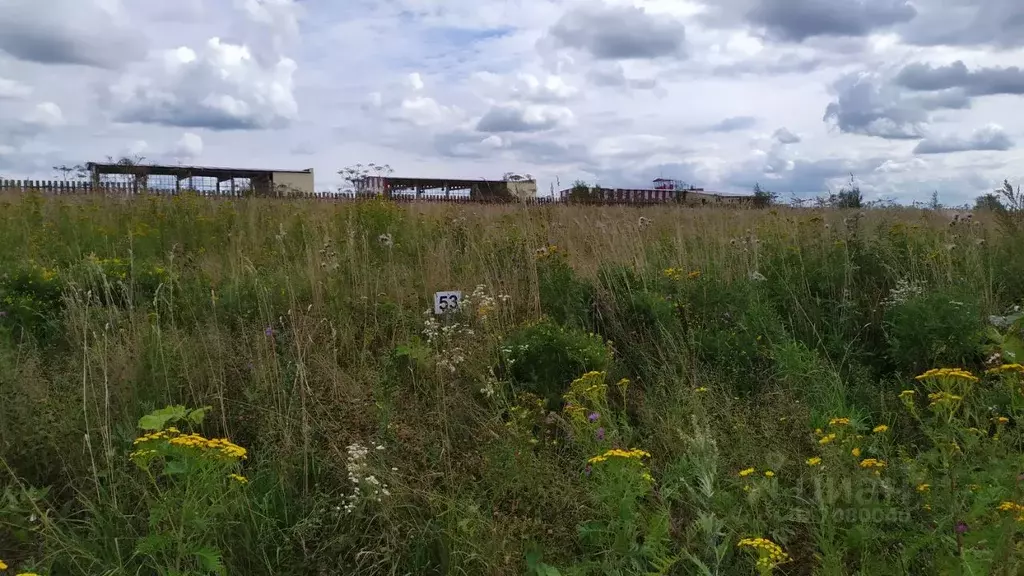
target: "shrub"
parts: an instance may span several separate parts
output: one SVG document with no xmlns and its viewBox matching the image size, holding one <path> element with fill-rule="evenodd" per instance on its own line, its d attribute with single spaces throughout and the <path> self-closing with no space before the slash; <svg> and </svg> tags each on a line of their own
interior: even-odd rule
<svg viewBox="0 0 1024 576">
<path fill-rule="evenodd" d="M 62 295 L 64 286 L 57 271 L 46 267 L 31 264 L 0 275 L 0 330 L 6 325 L 23 329 L 37 338 L 45 339 L 56 334 L 58 330 L 57 325 L 62 307 Z"/>
<path fill-rule="evenodd" d="M 707 280 L 686 290 L 684 307 L 691 345 L 697 359 L 708 364 L 719 374 L 744 391 L 752 391 L 772 374 L 772 365 L 770 345 L 785 338 L 785 332 L 782 322 L 770 304 L 758 298 L 755 285 L 749 280 L 729 282 L 716 279 Z"/>
<path fill-rule="evenodd" d="M 565 258 L 564 253 L 556 246 L 546 246 L 537 252 L 537 269 L 541 307 L 543 312 L 562 325 L 591 329 L 593 328 L 594 289 L 592 285 L 580 279 Z"/>
<path fill-rule="evenodd" d="M 617 349 L 622 350 L 621 359 L 628 373 L 643 381 L 654 377 L 655 372 L 682 359 L 683 331 L 676 304 L 664 295 L 650 290 L 634 271 L 626 267 L 617 266 L 600 269 L 599 278 L 606 297 L 600 300 L 598 329 L 603 335 L 618 345 Z"/>
<path fill-rule="evenodd" d="M 895 368 L 906 373 L 920 372 L 930 366 L 969 365 L 980 360 L 983 324 L 978 308 L 978 303 L 969 296 L 942 290 L 920 293 L 913 292 L 887 300 L 884 318 L 885 335 L 888 344 L 887 355 Z"/>
<path fill-rule="evenodd" d="M 559 405 L 561 396 L 573 380 L 581 373 L 606 370 L 612 362 L 612 354 L 607 344 L 598 335 L 560 326 L 547 319 L 514 331 L 504 342 L 501 350 L 502 354 L 501 370 L 517 390 L 533 393 L 547 401 L 549 408 L 554 409 Z"/>
</svg>

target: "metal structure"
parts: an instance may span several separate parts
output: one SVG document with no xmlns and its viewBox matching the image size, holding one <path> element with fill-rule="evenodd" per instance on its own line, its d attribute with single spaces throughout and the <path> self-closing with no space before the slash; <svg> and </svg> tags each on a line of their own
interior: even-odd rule
<svg viewBox="0 0 1024 576">
<path fill-rule="evenodd" d="M 433 178 L 409 178 L 385 176 L 367 176 L 355 181 L 355 192 L 357 196 L 380 196 L 389 198 L 408 196 L 419 198 L 426 196 L 442 196 L 446 198 L 467 197 L 474 200 L 485 201 L 509 201 L 536 198 L 537 194 L 536 180 L 472 180 Z"/>
<path fill-rule="evenodd" d="M 92 185 L 97 188 L 110 183 L 127 184 L 132 191 L 139 192 L 151 189 L 172 189 L 179 192 L 182 188 L 182 181 L 188 180 L 185 189 L 207 190 L 211 189 L 235 195 L 241 189 L 257 196 L 284 196 L 296 194 L 312 194 L 314 190 L 314 178 L 313 169 L 301 170 L 268 170 L 189 166 L 154 165 L 123 163 L 101 163 L 89 162 L 86 166 Z M 203 185 L 205 180 L 216 182 L 212 187 Z M 221 185 L 229 182 L 229 190 L 223 190 Z"/>
<path fill-rule="evenodd" d="M 705 189 L 687 185 L 677 180 L 659 178 L 654 180 L 652 188 L 611 188 L 595 187 L 589 188 L 585 198 L 576 199 L 572 198 L 573 189 L 560 190 L 559 196 L 562 201 L 576 201 L 586 203 L 609 204 L 632 204 L 677 203 L 692 205 L 727 204 L 740 205 L 751 202 L 753 197 L 748 195 L 732 195 L 705 191 Z"/>
</svg>

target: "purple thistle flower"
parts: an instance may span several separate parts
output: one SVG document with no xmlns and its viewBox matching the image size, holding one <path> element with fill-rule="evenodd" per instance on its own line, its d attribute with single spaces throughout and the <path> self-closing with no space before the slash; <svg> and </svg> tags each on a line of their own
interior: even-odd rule
<svg viewBox="0 0 1024 576">
<path fill-rule="evenodd" d="M 600 414 L 596 412 L 593 412 L 588 415 L 588 418 L 589 422 L 593 423 L 595 422 L 600 418 Z"/>
<path fill-rule="evenodd" d="M 274 330 L 271 326 L 267 326 L 264 332 L 267 337 L 270 337 L 274 335 Z"/>
<path fill-rule="evenodd" d="M 956 525 L 955 530 L 957 534 L 961 534 L 965 533 L 969 530 L 969 526 L 963 521 L 959 521 Z"/>
<path fill-rule="evenodd" d="M 603 441 L 605 437 L 605 430 L 603 427 L 599 427 L 596 432 L 596 436 L 599 441 Z"/>
</svg>

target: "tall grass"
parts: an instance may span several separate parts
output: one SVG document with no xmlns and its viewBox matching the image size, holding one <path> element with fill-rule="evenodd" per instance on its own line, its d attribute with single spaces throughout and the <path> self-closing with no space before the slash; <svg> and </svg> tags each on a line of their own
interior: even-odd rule
<svg viewBox="0 0 1024 576">
<path fill-rule="evenodd" d="M 1014 360 L 1015 328 L 991 328 L 988 316 L 1006 316 L 1021 299 L 1022 238 L 983 217 L 953 223 L 945 213 L 905 209 L 853 211 L 410 205 L 259 200 L 48 198 L 0 198 L 0 474 L 0 560 L 42 574 L 732 574 L 777 569 L 771 562 L 754 563 L 767 548 L 737 543 L 762 536 L 785 548 L 784 574 L 1016 573 L 1020 530 L 994 504 L 1021 501 L 1014 489 L 1021 445 L 1015 419 L 1021 390 L 1007 372 L 1009 394 L 984 398 L 1009 418 L 986 432 L 981 471 L 956 468 L 937 440 L 983 426 L 965 404 L 961 428 L 944 428 L 905 410 L 898 394 L 928 367 L 959 366 L 976 371 Z M 149 469 L 130 458 L 141 416 L 174 405 L 211 408 L 194 430 L 247 447 L 243 486 L 217 484 L 200 460 Z M 955 485 L 924 514 L 919 486 L 927 474 L 984 485 L 983 497 L 964 499 Z M 461 314 L 432 321 L 432 293 L 453 288 L 471 297 Z M 878 475 L 827 450 L 847 440 L 890 465 Z M 854 479 L 854 491 L 872 487 L 872 503 L 822 498 L 820 485 Z M 851 418 L 849 436 L 820 444 L 836 417 Z M 650 456 L 587 461 L 611 448 L 644 449 Z M 590 397 L 571 392 L 570 383 L 592 369 L 587 385 Z M 886 440 L 859 440 L 883 422 L 892 428 Z M 823 468 L 804 463 L 820 452 Z"/>
</svg>

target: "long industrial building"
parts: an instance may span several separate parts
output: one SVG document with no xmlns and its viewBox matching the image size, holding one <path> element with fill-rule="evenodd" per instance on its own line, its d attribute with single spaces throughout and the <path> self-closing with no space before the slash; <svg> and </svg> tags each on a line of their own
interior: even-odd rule
<svg viewBox="0 0 1024 576">
<path fill-rule="evenodd" d="M 124 183 L 125 179 L 140 190 L 153 189 L 164 189 L 181 190 L 184 180 L 186 189 L 211 190 L 234 193 L 241 188 L 256 196 L 276 196 L 311 195 L 315 192 L 313 169 L 299 170 L 275 170 L 226 168 L 212 167 L 89 162 L 86 166 L 92 185 L 98 188 L 105 182 L 118 181 Z"/>
<path fill-rule="evenodd" d="M 587 192 L 580 198 L 573 198 L 574 189 L 564 189 L 559 192 L 559 200 L 567 201 L 577 200 L 581 202 L 596 203 L 680 203 L 690 205 L 743 205 L 751 202 L 754 197 L 747 195 L 734 195 L 710 192 L 704 189 L 686 185 L 676 180 L 659 178 L 654 180 L 652 188 L 608 188 L 597 186 L 587 188 Z"/>
<path fill-rule="evenodd" d="M 367 176 L 355 182 L 355 193 L 360 196 L 380 196 L 387 197 L 398 196 L 433 197 L 440 196 L 449 197 L 467 196 L 475 200 L 529 200 L 537 197 L 537 184 L 535 180 L 472 180 L 437 178 L 411 178 L 384 176 Z"/>
</svg>

